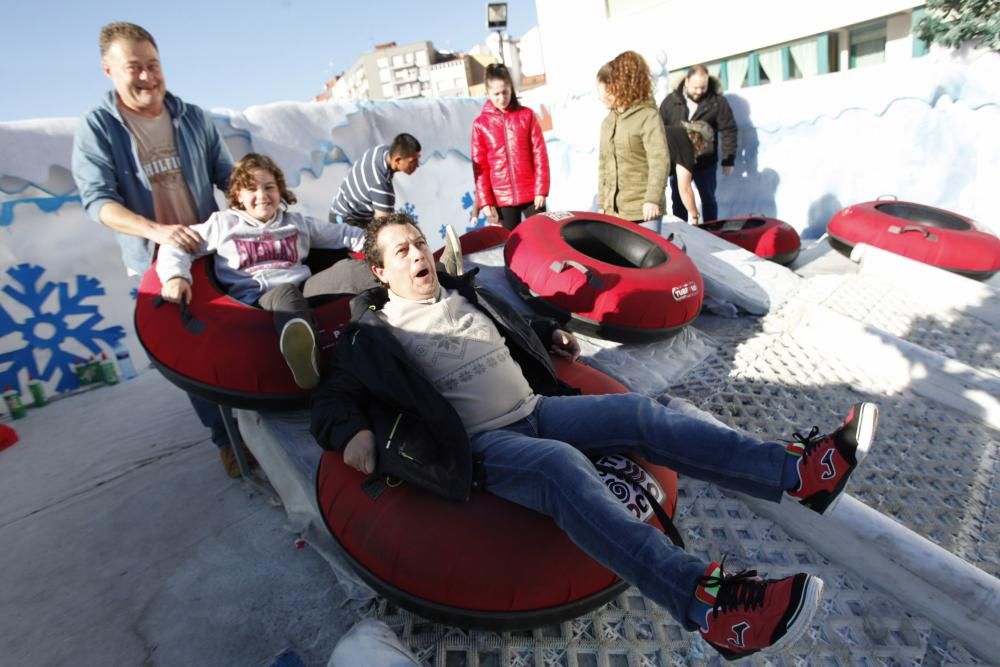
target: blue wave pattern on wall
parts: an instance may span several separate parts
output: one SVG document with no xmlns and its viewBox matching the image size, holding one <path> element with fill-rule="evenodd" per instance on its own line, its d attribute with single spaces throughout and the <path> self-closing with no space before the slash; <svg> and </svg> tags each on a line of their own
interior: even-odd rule
<svg viewBox="0 0 1000 667">
<path fill-rule="evenodd" d="M 0 354 L 0 386 L 19 386 L 19 373 L 23 370 L 29 375 L 44 381 L 51 381 L 59 374 L 56 392 L 63 392 L 79 387 L 79 380 L 71 367 L 79 358 L 79 354 L 65 349 L 67 343 L 74 342 L 95 356 L 109 350 L 125 336 L 124 328 L 117 325 L 101 329 L 97 327 L 104 318 L 97 306 L 86 301 L 105 294 L 105 290 L 98 279 L 78 274 L 74 290 L 67 282 L 41 282 L 46 269 L 40 266 L 25 263 L 9 268 L 6 272 L 11 282 L 1 289 L 6 295 L 30 312 L 21 322 L 0 305 L 0 339 L 17 332 L 24 342 L 23 346 Z M 42 356 L 48 358 L 42 366 L 38 364 L 35 352 L 46 352 Z M 46 307 L 46 303 L 55 295 L 55 310 Z"/>
<path fill-rule="evenodd" d="M 0 203 L 0 227 L 9 226 L 14 222 L 14 207 L 19 204 L 24 204 L 28 203 L 35 204 L 41 210 L 46 213 L 53 213 L 66 203 L 80 203 L 81 199 L 79 195 L 63 195 L 61 196 L 27 198 L 11 200 Z"/>
<path fill-rule="evenodd" d="M 865 114 L 875 117 L 884 117 L 898 104 L 902 103 L 915 102 L 932 110 L 941 98 L 954 103 L 958 99 L 951 97 L 943 91 L 939 91 L 931 100 L 909 96 L 903 96 L 892 99 L 880 110 L 861 107 L 846 107 L 830 114 L 820 114 L 811 119 L 802 120 L 791 124 L 769 127 L 757 125 L 739 125 L 741 131 L 751 128 L 759 132 L 770 134 L 775 134 L 807 126 L 815 126 L 824 120 L 840 120 L 847 115 L 855 113 Z M 1000 107 L 997 103 L 986 103 L 968 106 L 971 111 L 979 111 L 983 109 Z"/>
</svg>

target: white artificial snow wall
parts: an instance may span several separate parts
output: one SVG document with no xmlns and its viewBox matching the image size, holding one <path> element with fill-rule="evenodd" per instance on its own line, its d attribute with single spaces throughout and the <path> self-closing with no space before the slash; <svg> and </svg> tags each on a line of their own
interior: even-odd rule
<svg viewBox="0 0 1000 667">
<path fill-rule="evenodd" d="M 972 217 L 996 233 L 999 229 L 995 190 L 1000 174 L 1000 57 L 993 53 L 940 51 L 918 60 L 744 90 L 728 97 L 741 128 L 736 173 L 719 179 L 720 216 L 734 216 L 759 212 L 785 219 L 807 238 L 821 237 L 830 216 L 840 208 L 885 194 L 952 210 Z M 139 366 L 146 362 L 131 327 L 135 281 L 126 277 L 112 232 L 84 216 L 69 169 L 75 118 L 0 123 L 0 389 L 18 386 L 24 394 L 29 374 L 45 381 L 49 393 L 67 391 L 78 385 L 68 366 L 77 358 L 106 353 L 118 342 L 125 342 Z M 485 220 L 470 220 L 473 187 L 469 153 L 470 127 L 482 104 L 482 99 L 429 99 L 368 104 L 278 103 L 237 111 L 214 109 L 212 115 L 237 159 L 251 149 L 274 157 L 299 197 L 298 210 L 325 219 L 329 202 L 351 163 L 370 147 L 404 131 L 414 134 L 424 146 L 421 167 L 412 175 L 396 176 L 397 206 L 412 213 L 434 246 L 442 245 L 444 223 L 463 231 Z M 592 210 L 596 188 L 598 127 L 605 112 L 593 94 L 554 99 L 541 88 L 521 97 L 538 112 L 543 105 L 552 115 L 555 128 L 546 134 L 552 173 L 550 209 Z M 668 87 L 661 79 L 656 86 L 661 95 Z"/>
</svg>

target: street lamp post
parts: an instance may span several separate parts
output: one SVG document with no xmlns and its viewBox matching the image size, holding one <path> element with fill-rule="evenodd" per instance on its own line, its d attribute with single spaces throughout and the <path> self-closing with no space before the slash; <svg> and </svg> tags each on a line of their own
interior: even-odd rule
<svg viewBox="0 0 1000 667">
<path fill-rule="evenodd" d="M 487 30 L 497 30 L 499 41 L 499 59 L 501 64 L 505 64 L 503 48 L 503 30 L 507 27 L 508 9 L 508 5 L 505 3 L 487 3 Z"/>
</svg>

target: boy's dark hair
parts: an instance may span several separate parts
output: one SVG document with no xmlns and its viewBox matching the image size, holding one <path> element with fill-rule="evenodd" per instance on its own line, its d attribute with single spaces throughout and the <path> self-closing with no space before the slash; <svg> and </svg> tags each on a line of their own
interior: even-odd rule
<svg viewBox="0 0 1000 667">
<path fill-rule="evenodd" d="M 500 80 L 504 82 L 509 86 L 511 93 L 509 107 L 511 109 L 517 109 L 520 105 L 509 69 L 503 64 L 494 63 L 487 66 L 485 72 L 485 81 L 487 84 L 492 80 Z"/>
<path fill-rule="evenodd" d="M 274 177 L 277 184 L 281 198 L 287 205 L 295 204 L 297 199 L 292 191 L 287 188 L 285 178 L 281 169 L 271 158 L 265 155 L 254 153 L 248 153 L 234 165 L 226 192 L 227 204 L 232 208 L 242 209 L 242 206 L 239 201 L 239 189 L 256 187 L 252 172 L 256 169 L 260 169 L 270 172 Z"/>
<path fill-rule="evenodd" d="M 412 217 L 408 213 L 397 212 L 381 217 L 375 217 L 367 226 L 365 230 L 364 246 L 363 250 L 366 262 L 371 266 L 383 268 L 383 260 L 381 250 L 377 244 L 378 236 L 382 229 L 390 225 L 411 225 L 416 229 L 422 238 L 427 239 Z"/>
<path fill-rule="evenodd" d="M 397 157 L 408 158 L 416 155 L 422 151 L 421 145 L 417 139 L 408 133 L 400 133 L 394 139 L 390 147 L 390 157 Z"/>
<path fill-rule="evenodd" d="M 146 41 L 152 44 L 154 48 L 158 49 L 157 45 L 153 37 L 147 30 L 136 24 L 128 22 L 112 22 L 102 27 L 99 37 L 100 52 L 103 57 L 107 52 L 113 42 L 118 39 L 124 39 L 137 42 Z"/>
</svg>

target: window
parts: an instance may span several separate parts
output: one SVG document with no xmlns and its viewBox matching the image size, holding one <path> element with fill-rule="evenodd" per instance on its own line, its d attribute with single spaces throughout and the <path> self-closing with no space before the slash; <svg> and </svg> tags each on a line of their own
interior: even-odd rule
<svg viewBox="0 0 1000 667">
<path fill-rule="evenodd" d="M 395 79 L 397 83 L 412 81 L 416 79 L 418 74 L 417 68 L 413 67 L 408 67 L 410 68 L 396 70 L 395 75 Z"/>
<path fill-rule="evenodd" d="M 919 7 L 913 9 L 911 16 L 912 52 L 912 57 L 916 58 L 924 56 L 929 53 L 930 44 L 919 39 L 917 35 L 917 27 L 926 14 L 926 7 Z"/>
<path fill-rule="evenodd" d="M 393 67 L 401 67 L 405 64 L 402 54 L 397 54 L 392 56 L 392 63 Z"/>
<path fill-rule="evenodd" d="M 385 83 L 391 81 L 391 75 L 390 70 L 386 69 L 379 69 L 379 78 L 380 82 Z"/>
<path fill-rule="evenodd" d="M 745 55 L 725 61 L 728 77 L 728 81 L 727 90 L 734 90 L 748 86 L 749 62 L 749 57 Z"/>
<path fill-rule="evenodd" d="M 389 59 L 386 57 L 381 57 L 377 59 L 377 66 L 380 68 L 387 68 L 389 65 Z"/>
<path fill-rule="evenodd" d="M 819 47 L 815 39 L 811 39 L 795 43 L 789 45 L 789 79 L 797 79 L 816 75 L 819 71 L 818 63 Z"/>
<path fill-rule="evenodd" d="M 416 53 L 416 64 L 423 67 L 428 65 L 429 63 L 428 53 L 425 51 L 421 51 Z"/>
<path fill-rule="evenodd" d="M 391 83 L 386 83 L 382 85 L 382 91 L 383 97 L 388 98 L 394 98 L 394 91 L 393 87 Z"/>
<path fill-rule="evenodd" d="M 407 52 L 405 55 L 405 63 L 409 65 L 413 65 L 415 60 L 415 56 L 414 52 Z"/>
<path fill-rule="evenodd" d="M 882 21 L 853 29 L 849 31 L 849 69 L 884 63 L 885 59 L 886 33 L 886 22 Z"/>
<path fill-rule="evenodd" d="M 782 57 L 782 49 L 779 47 L 757 53 L 757 70 L 758 84 L 762 85 L 772 82 L 779 82 L 784 79 Z"/>
</svg>

